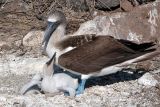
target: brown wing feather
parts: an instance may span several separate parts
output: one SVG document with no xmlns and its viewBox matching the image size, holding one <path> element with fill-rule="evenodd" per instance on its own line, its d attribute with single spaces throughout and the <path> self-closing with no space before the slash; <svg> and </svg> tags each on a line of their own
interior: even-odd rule
<svg viewBox="0 0 160 107">
<path fill-rule="evenodd" d="M 145 54 L 145 52 L 137 52 L 127 47 L 119 42 L 115 39 L 111 37 L 107 36 L 97 36 L 95 39 L 95 40 L 88 42 L 86 44 L 72 50 L 64 54 L 59 57 L 58 62 L 62 67 L 84 74 L 87 74 L 93 72 L 100 71 L 102 68 L 117 64 L 133 58 L 135 58 L 141 55 Z"/>
<path fill-rule="evenodd" d="M 70 46 L 73 47 L 78 47 L 82 45 L 95 39 L 96 35 L 94 34 L 89 34 L 91 35 L 87 34 L 89 35 L 84 35 L 70 36 L 65 37 L 60 41 L 57 43 L 57 46 L 61 48 L 62 49 L 64 49 Z"/>
</svg>

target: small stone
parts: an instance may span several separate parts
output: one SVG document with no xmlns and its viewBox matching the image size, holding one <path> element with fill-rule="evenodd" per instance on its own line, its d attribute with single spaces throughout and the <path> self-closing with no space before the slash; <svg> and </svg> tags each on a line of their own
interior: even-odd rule
<svg viewBox="0 0 160 107">
<path fill-rule="evenodd" d="M 132 3 L 127 0 L 121 0 L 121 5 L 120 3 L 121 8 L 125 11 L 129 11 L 133 10 L 133 5 L 131 4 Z"/>
<path fill-rule="evenodd" d="M 131 94 L 127 92 L 121 92 L 121 95 L 125 96 L 129 96 Z"/>
<path fill-rule="evenodd" d="M 5 50 L 10 50 L 12 48 L 7 44 L 5 44 L 1 46 L 0 45 L 0 49 Z"/>
<path fill-rule="evenodd" d="M 15 45 L 18 47 L 20 47 L 22 42 L 20 41 L 22 40 L 17 40 L 19 41 L 15 41 Z"/>
<path fill-rule="evenodd" d="M 30 31 L 23 39 L 23 45 L 26 46 L 36 47 L 40 45 L 43 37 L 44 33 L 43 31 Z"/>
<path fill-rule="evenodd" d="M 5 97 L 1 96 L 0 98 L 0 102 L 8 101 L 7 100 Z"/>
<path fill-rule="evenodd" d="M 148 73 L 144 74 L 140 79 L 139 77 L 138 82 L 139 84 L 151 87 L 152 86 L 157 86 L 158 82 L 150 73 Z"/>
<path fill-rule="evenodd" d="M 1 46 L 8 44 L 6 42 L 2 41 L 0 41 L 0 47 L 3 47 Z"/>
<path fill-rule="evenodd" d="M 128 102 L 127 107 L 139 107 L 139 105 L 131 101 L 129 101 L 129 104 Z"/>
<path fill-rule="evenodd" d="M 8 43 L 4 41 L 0 41 L 0 51 L 1 49 L 4 50 L 10 50 L 11 49 L 9 45 L 10 44 L 6 44 Z"/>
</svg>

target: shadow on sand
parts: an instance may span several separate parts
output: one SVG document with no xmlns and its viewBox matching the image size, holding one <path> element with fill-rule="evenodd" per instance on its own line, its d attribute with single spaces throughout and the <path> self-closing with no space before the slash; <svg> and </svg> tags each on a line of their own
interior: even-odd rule
<svg viewBox="0 0 160 107">
<path fill-rule="evenodd" d="M 91 87 L 96 85 L 103 86 L 116 83 L 121 82 L 133 80 L 135 80 L 139 78 L 145 73 L 147 72 L 143 69 L 133 69 L 129 68 L 127 69 L 123 69 L 122 71 L 118 71 L 117 73 L 104 76 L 91 78 L 87 80 L 86 84 L 85 88 L 86 86 L 86 88 Z M 62 72 L 64 73 L 64 71 L 60 68 L 56 66 L 54 66 L 54 70 L 57 71 L 54 73 L 62 73 Z M 75 75 L 67 71 L 65 71 L 65 73 L 67 73 L 68 74 L 74 78 L 80 78 L 80 76 Z"/>
<path fill-rule="evenodd" d="M 142 69 L 125 69 L 121 71 L 118 71 L 117 73 L 104 76 L 93 78 L 87 80 L 86 84 L 86 88 L 91 87 L 96 85 L 103 86 L 116 83 L 121 82 L 135 80 L 139 78 L 144 74 L 147 72 Z"/>
</svg>

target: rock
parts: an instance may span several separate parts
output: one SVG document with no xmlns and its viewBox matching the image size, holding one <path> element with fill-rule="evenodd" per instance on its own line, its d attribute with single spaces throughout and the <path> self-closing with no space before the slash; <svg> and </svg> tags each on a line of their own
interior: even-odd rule
<svg viewBox="0 0 160 107">
<path fill-rule="evenodd" d="M 2 46 L 7 45 L 7 43 L 3 41 L 0 41 L 0 47 L 4 47 Z"/>
<path fill-rule="evenodd" d="M 88 11 L 89 9 L 88 5 L 87 4 L 86 0 L 66 0 L 66 3 L 67 7 L 75 11 Z"/>
<path fill-rule="evenodd" d="M 16 42 L 15 40 L 15 46 L 20 47 L 22 44 L 21 45 L 22 41 L 21 40 L 17 40 Z"/>
<path fill-rule="evenodd" d="M 91 34 L 106 35 L 110 35 L 116 38 L 121 39 L 125 39 L 133 41 L 137 43 L 139 43 L 158 40 L 159 42 L 160 40 L 160 20 L 160 1 L 157 1 L 149 4 L 136 7 L 135 7 L 133 11 L 129 12 L 122 13 L 122 12 L 117 13 L 108 15 L 109 16 L 98 16 L 93 19 L 82 24 L 81 25 L 77 32 L 74 33 L 74 35 Z"/>
<path fill-rule="evenodd" d="M 133 6 L 132 3 L 127 0 L 121 0 L 121 2 L 120 7 L 125 11 L 129 11 L 133 10 Z"/>
<path fill-rule="evenodd" d="M 131 101 L 129 101 L 126 107 L 139 107 L 139 105 L 134 103 Z"/>
<path fill-rule="evenodd" d="M 138 0 L 136 1 L 140 4 L 144 4 L 148 2 L 152 2 L 156 0 Z"/>
<path fill-rule="evenodd" d="M 104 10 L 113 10 L 117 8 L 118 7 L 119 9 L 120 1 L 121 0 L 96 0 L 95 5 L 96 10 L 97 9 Z"/>
<path fill-rule="evenodd" d="M 43 38 L 44 32 L 42 31 L 30 31 L 23 39 L 23 45 L 25 46 L 29 46 L 33 47 L 38 46 L 41 44 Z"/>
<path fill-rule="evenodd" d="M 11 47 L 8 43 L 4 41 L 0 41 L 0 50 L 10 50 L 11 48 Z"/>
<path fill-rule="evenodd" d="M 153 73 L 158 74 L 156 73 L 160 73 L 160 69 L 156 70 L 154 70 Z"/>
<path fill-rule="evenodd" d="M 158 85 L 158 81 L 149 73 L 144 74 L 141 78 L 138 79 L 138 83 L 142 85 L 149 86 L 149 87 L 153 86 L 157 86 Z"/>
</svg>

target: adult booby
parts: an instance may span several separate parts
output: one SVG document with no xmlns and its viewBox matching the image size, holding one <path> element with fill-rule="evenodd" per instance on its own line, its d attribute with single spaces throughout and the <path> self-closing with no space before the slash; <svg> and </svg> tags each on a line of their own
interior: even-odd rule
<svg viewBox="0 0 160 107">
<path fill-rule="evenodd" d="M 119 40 L 114 38 L 110 36 L 83 35 L 71 36 L 67 36 L 65 35 L 66 27 L 66 19 L 63 13 L 59 11 L 56 11 L 48 17 L 48 25 L 46 30 L 45 33 L 43 41 L 44 45 L 44 49 L 50 58 L 52 55 L 56 53 L 56 65 L 57 65 L 66 70 L 72 73 L 79 75 L 81 75 L 81 80 L 78 87 L 77 94 L 79 94 L 83 93 L 86 80 L 91 77 L 94 77 L 106 75 L 119 71 L 127 65 L 141 61 L 149 59 L 159 54 L 160 54 L 160 52 L 153 48 L 151 47 L 155 44 L 151 43 L 148 43 L 138 44 L 125 40 Z"/>
</svg>

